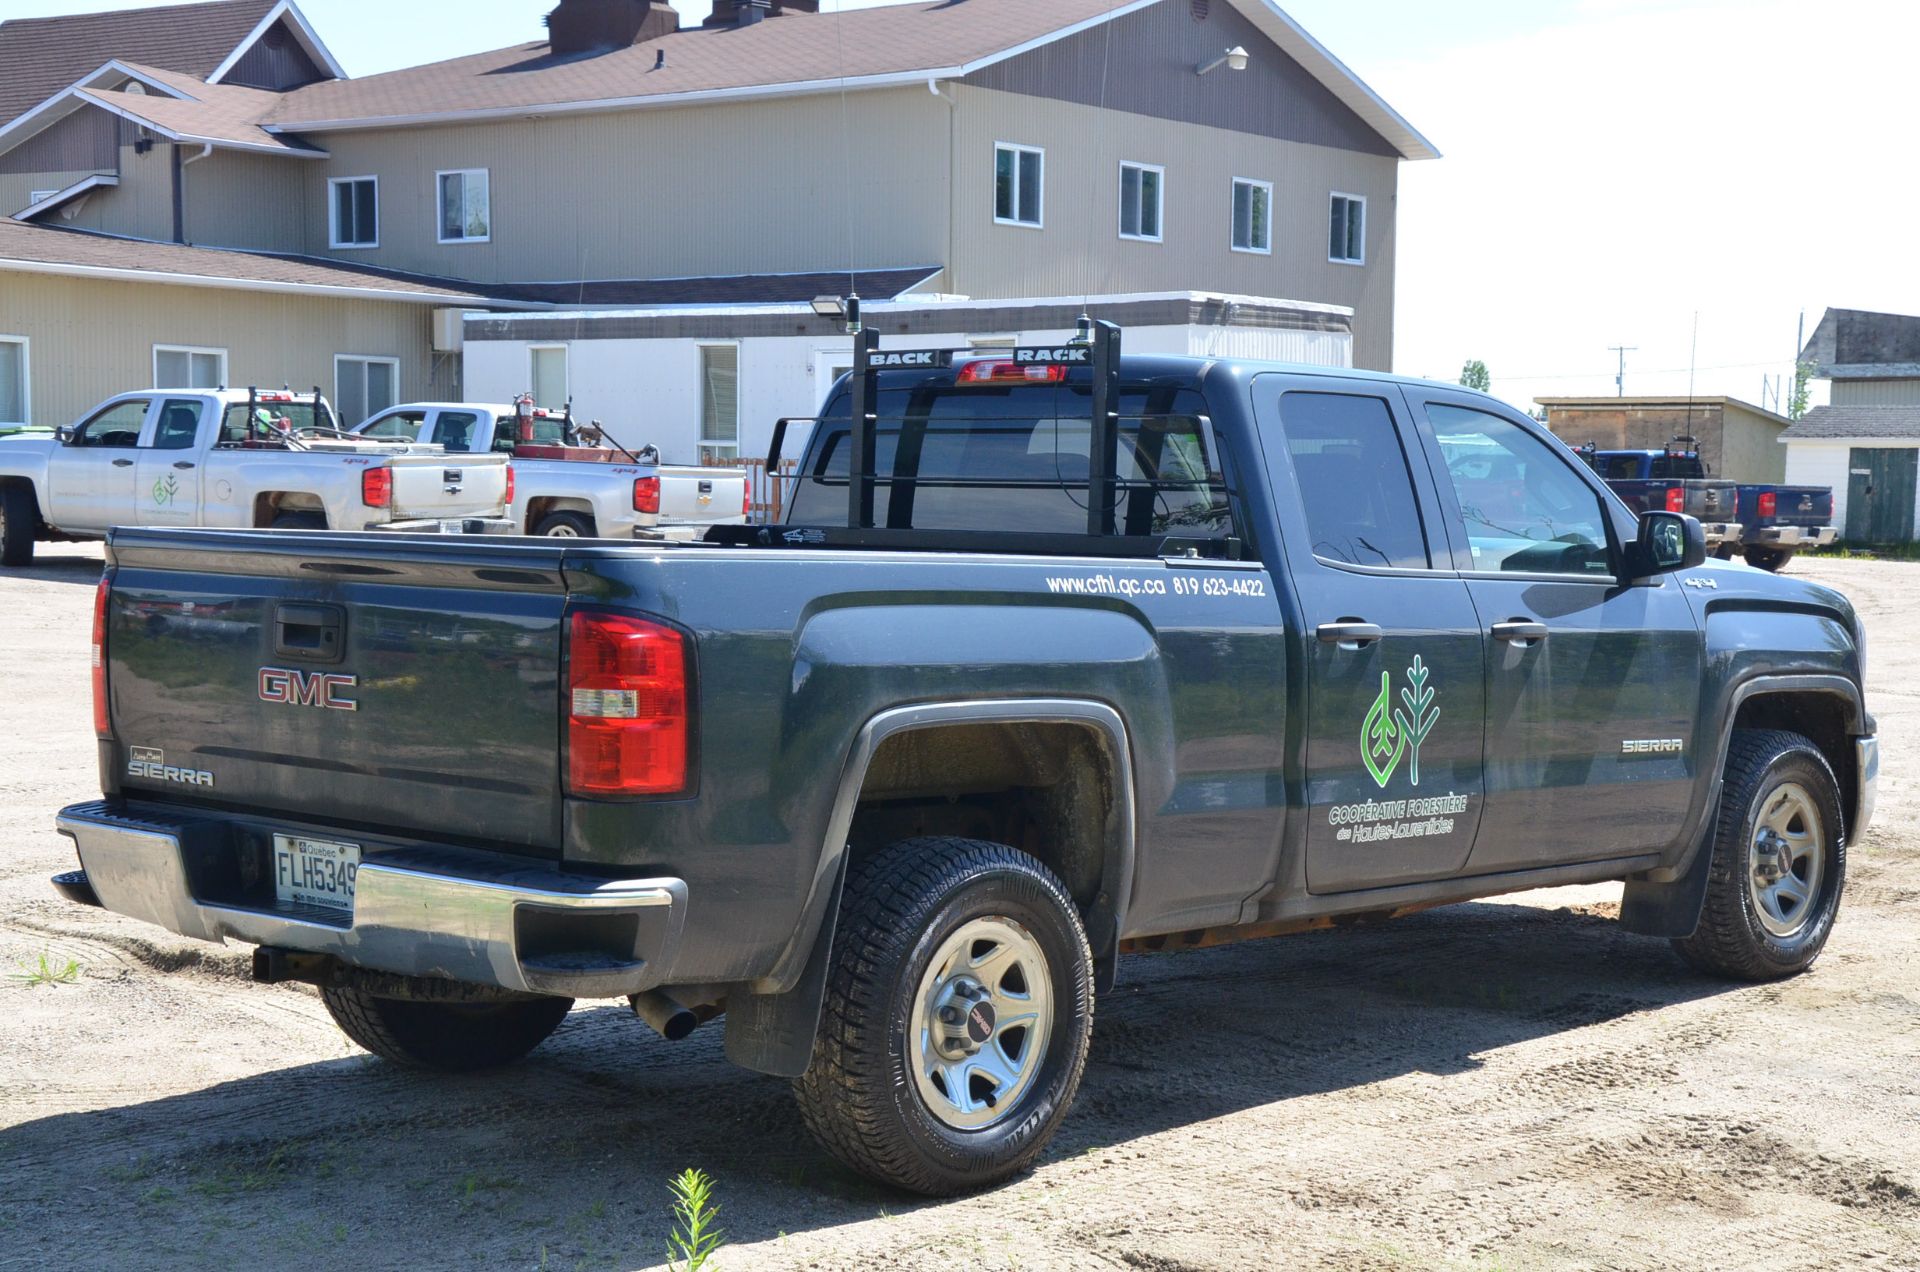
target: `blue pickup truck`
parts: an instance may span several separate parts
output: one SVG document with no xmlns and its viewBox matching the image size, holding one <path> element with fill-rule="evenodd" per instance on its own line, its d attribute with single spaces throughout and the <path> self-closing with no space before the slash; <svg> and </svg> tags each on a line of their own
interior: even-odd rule
<svg viewBox="0 0 1920 1272">
<path fill-rule="evenodd" d="M 1625 880 L 1620 922 L 1716 977 L 1776 980 L 1812 966 L 1836 921 L 1849 853 L 1872 819 L 1879 747 L 1863 693 L 1860 618 L 1835 590 L 1709 561 L 1698 521 L 1678 512 L 1634 513 L 1536 422 L 1482 393 L 1380 375 L 1215 358 L 1119 356 L 1117 331 L 1091 323 L 1085 343 L 994 351 L 879 350 L 868 331 L 810 434 L 784 524 L 717 528 L 695 543 L 120 528 L 110 537 L 91 638 L 101 795 L 57 814 L 80 867 L 54 880 L 62 894 L 201 939 L 252 943 L 256 980 L 311 982 L 349 1038 L 397 1064 L 442 1072 L 511 1063 L 543 1042 L 577 999 L 621 999 L 666 1039 L 721 1017 L 732 1062 L 788 1078 L 823 1148 L 875 1179 L 924 1194 L 950 1194 L 1007 1179 L 1042 1153 L 1080 1088 L 1098 998 L 1136 955 L 1317 929 L 1539 886 Z"/>
<path fill-rule="evenodd" d="M 1711 477 L 1697 452 L 1678 444 L 1662 449 L 1597 450 L 1589 444 L 1575 450 L 1637 513 L 1652 510 L 1684 511 L 1710 519 L 1706 529 L 1710 553 L 1723 560 L 1740 553 L 1749 564 L 1775 573 L 1786 565 L 1798 549 L 1834 542 L 1832 489 L 1826 487 L 1743 484 Z"/>
</svg>

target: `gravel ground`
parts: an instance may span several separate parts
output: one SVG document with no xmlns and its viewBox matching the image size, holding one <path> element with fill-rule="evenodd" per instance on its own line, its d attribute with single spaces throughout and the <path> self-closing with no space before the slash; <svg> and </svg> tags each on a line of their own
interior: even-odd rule
<svg viewBox="0 0 1920 1272">
<path fill-rule="evenodd" d="M 87 635 L 99 550 L 56 546 L 32 571 L 0 571 L 0 972 L 75 959 L 78 980 L 48 987 L 0 979 L 0 1267 L 643 1267 L 663 1258 L 669 1176 L 692 1164 L 716 1176 L 729 1242 L 713 1268 L 1139 1269 L 1396 1268 L 1920 1268 L 1920 838 L 1908 821 L 1920 769 L 1920 566 L 1823 560 L 1793 567 L 1851 593 L 1870 624 L 1870 691 L 1886 754 L 1878 827 L 1854 852 L 1843 916 L 1813 973 L 1775 986 L 1733 987 L 1689 975 L 1664 945 L 1616 930 L 1617 886 L 1550 891 L 1433 912 L 1390 925 L 1132 960 L 1100 1007 L 1092 1056 L 1076 1110 L 1036 1172 L 984 1197 L 942 1204 L 911 1201 L 864 1184 L 811 1145 L 780 1082 L 726 1066 L 717 1027 L 669 1045 L 612 1006 L 581 1007 L 528 1063 L 497 1074 L 446 1080 L 394 1071 L 348 1045 L 309 991 L 249 985 L 243 948 L 197 944 L 54 898 L 44 878 L 72 863 L 51 814 L 98 789 L 88 716 Z"/>
</svg>

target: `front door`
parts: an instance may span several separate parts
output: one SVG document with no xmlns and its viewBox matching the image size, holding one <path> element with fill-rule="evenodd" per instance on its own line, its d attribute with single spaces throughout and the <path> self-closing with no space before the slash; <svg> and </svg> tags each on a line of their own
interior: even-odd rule
<svg viewBox="0 0 1920 1272">
<path fill-rule="evenodd" d="M 142 397 L 112 402 L 76 427 L 68 441 L 54 450 L 49 461 L 50 504 L 55 527 L 66 531 L 100 533 L 114 525 L 136 523 L 134 496 L 139 442 L 152 399 Z"/>
<path fill-rule="evenodd" d="M 203 428 L 208 432 L 217 427 L 218 410 L 208 408 L 203 400 L 195 398 L 162 398 L 139 451 L 134 490 L 138 524 L 186 526 L 200 525 L 202 490 L 200 463 L 204 448 L 213 439 L 201 437 Z"/>
<path fill-rule="evenodd" d="M 1600 487 L 1563 445 L 1474 398 L 1435 391 L 1412 394 L 1421 413 L 1462 571 L 1487 641 L 1486 806 L 1469 868 L 1476 875 L 1655 852 L 1672 844 L 1692 799 L 1699 748 L 1712 740 L 1696 736 L 1703 668 L 1702 636 L 1679 580 L 1673 574 L 1624 585 L 1614 577 L 1620 528 Z"/>
<path fill-rule="evenodd" d="M 1849 472 L 1845 537 L 1856 542 L 1883 544 L 1905 542 L 1913 539 L 1918 449 L 1910 448 L 1852 448 L 1849 453 Z"/>
<path fill-rule="evenodd" d="M 1320 894 L 1420 882 L 1459 874 L 1468 862 L 1483 797 L 1484 652 L 1479 617 L 1438 533 L 1433 486 L 1418 456 L 1403 401 L 1391 386 L 1326 377 L 1261 376 L 1254 384 L 1259 433 L 1291 577 L 1304 615 L 1299 648 L 1307 670 L 1307 886 Z"/>
</svg>

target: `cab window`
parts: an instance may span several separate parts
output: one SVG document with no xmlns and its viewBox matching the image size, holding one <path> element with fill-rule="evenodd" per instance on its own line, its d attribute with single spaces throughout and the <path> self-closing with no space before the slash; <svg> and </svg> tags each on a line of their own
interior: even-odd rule
<svg viewBox="0 0 1920 1272">
<path fill-rule="evenodd" d="M 75 431 L 69 444 L 76 447 L 109 448 L 131 448 L 136 446 L 151 400 L 142 398 L 118 402 L 105 408 L 79 426 Z"/>
<path fill-rule="evenodd" d="M 358 431 L 364 436 L 412 441 L 417 440 L 425 419 L 425 412 L 396 412 L 382 417 L 376 422 Z"/>
<path fill-rule="evenodd" d="M 151 444 L 151 449 L 166 450 L 185 450 L 194 447 L 202 410 L 200 402 L 190 399 L 168 399 L 162 403 Z"/>
<path fill-rule="evenodd" d="M 1612 575 L 1605 511 L 1598 496 L 1551 446 L 1512 422 L 1484 411 L 1431 402 L 1426 408 L 1459 503 L 1474 570 L 1605 576 Z"/>
<path fill-rule="evenodd" d="M 1289 392 L 1281 398 L 1280 424 L 1296 479 L 1315 558 L 1346 565 L 1426 569 L 1432 566 L 1408 464 L 1387 401 L 1377 397 L 1341 393 Z"/>
</svg>

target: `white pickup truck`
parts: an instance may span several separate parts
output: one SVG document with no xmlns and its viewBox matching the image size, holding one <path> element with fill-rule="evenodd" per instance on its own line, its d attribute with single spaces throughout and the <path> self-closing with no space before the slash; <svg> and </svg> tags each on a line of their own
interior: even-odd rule
<svg viewBox="0 0 1920 1272">
<path fill-rule="evenodd" d="M 539 410 L 523 420 L 519 404 L 459 403 L 413 403 L 390 408 L 351 430 L 358 435 L 433 443 L 452 453 L 476 455 L 490 452 L 514 455 L 516 493 L 509 510 L 517 533 L 556 537 L 697 539 L 712 525 L 744 524 L 749 518 L 749 485 L 743 468 L 659 465 L 650 447 L 634 452 L 567 446 L 572 425 L 561 413 Z M 529 425 L 530 437 L 522 437 L 522 425 Z"/>
<path fill-rule="evenodd" d="M 491 454 L 447 455 L 441 448 L 342 436 L 326 401 L 316 394 L 195 389 L 132 392 L 110 398 L 69 429 L 0 437 L 0 565 L 29 564 L 36 541 L 100 538 L 117 525 L 511 533 L 505 514 L 512 478 L 508 456 Z"/>
</svg>

